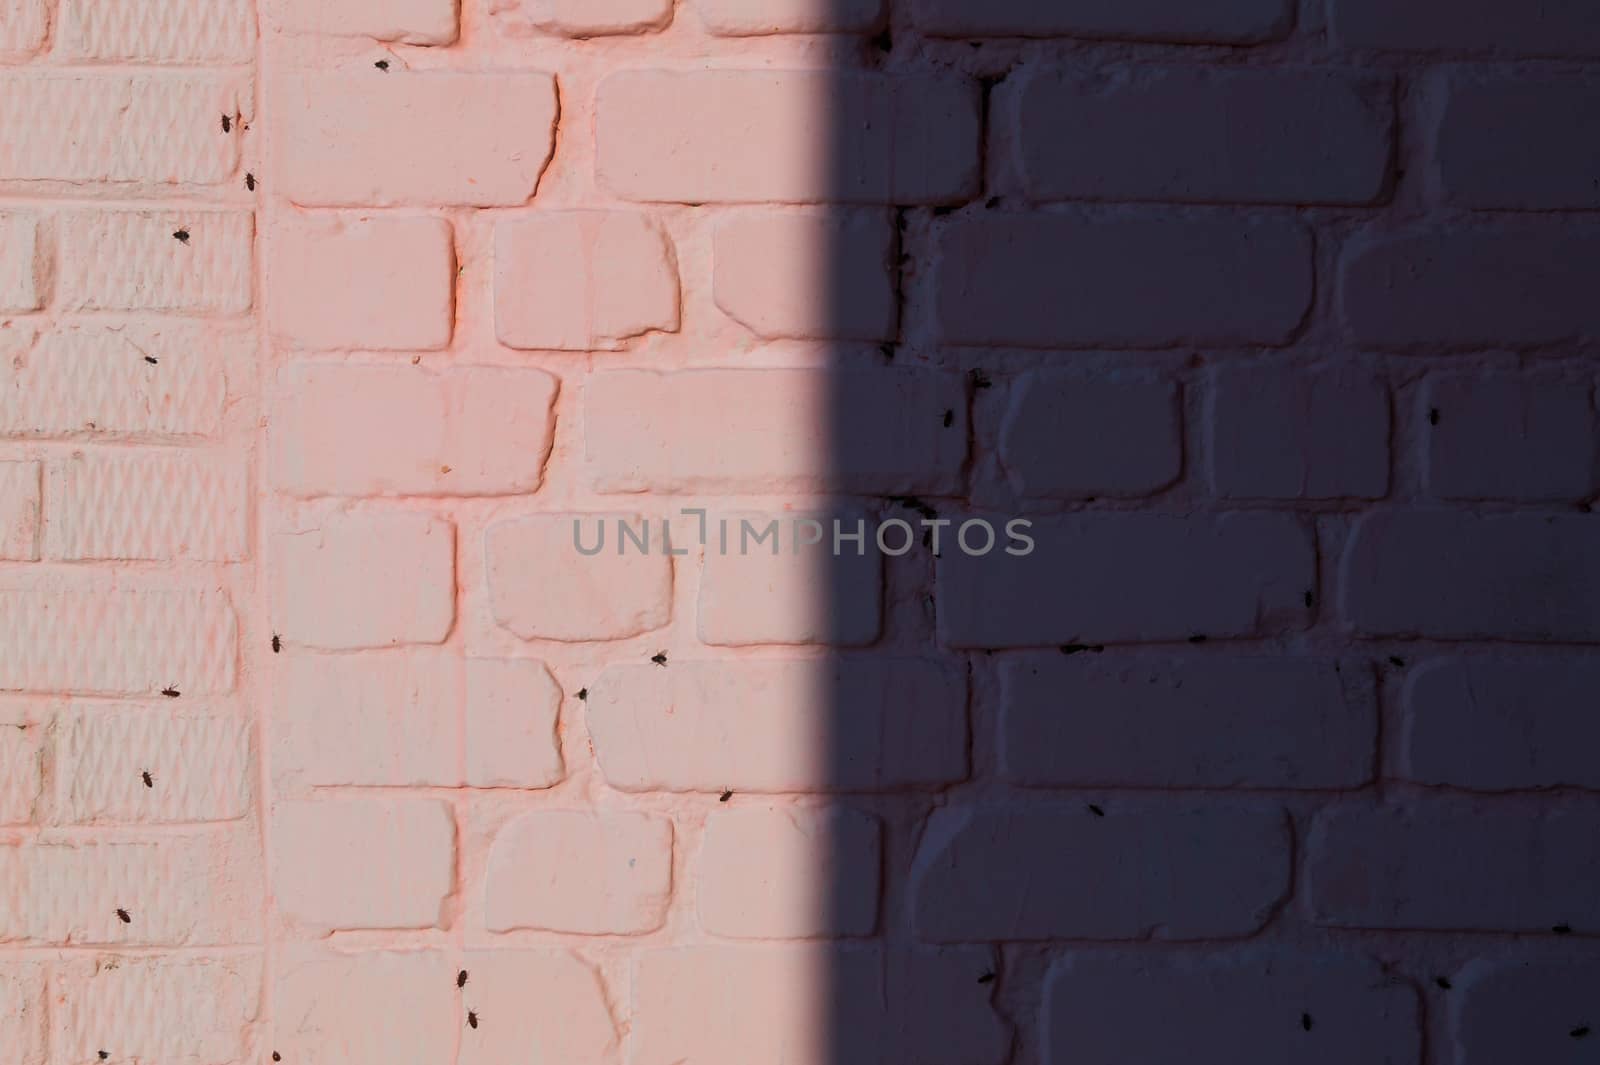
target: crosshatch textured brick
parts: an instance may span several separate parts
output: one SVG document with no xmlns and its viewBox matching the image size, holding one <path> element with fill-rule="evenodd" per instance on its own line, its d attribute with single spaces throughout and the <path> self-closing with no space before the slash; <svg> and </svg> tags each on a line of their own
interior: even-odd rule
<svg viewBox="0 0 1600 1065">
<path fill-rule="evenodd" d="M 1176 1060 L 1437 1065 L 1580 1062 L 1598 1043 L 1600 661 L 1600 376 L 1600 12 L 1577 0 L 0 0 L 0 1065 L 745 1065 L 1139 1065 Z M 838 520 L 865 545 L 795 547 L 798 520 Z M 873 549 L 873 525 L 907 521 L 904 556 Z M 577 554 L 573 522 L 609 531 L 598 555 Z M 620 549 L 617 521 L 651 530 L 651 550 Z M 784 533 L 740 554 L 740 520 Z"/>
</svg>

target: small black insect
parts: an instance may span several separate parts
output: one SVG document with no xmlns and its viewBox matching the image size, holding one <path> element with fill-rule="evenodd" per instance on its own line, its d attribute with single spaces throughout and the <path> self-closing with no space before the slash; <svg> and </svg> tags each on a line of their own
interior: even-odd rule
<svg viewBox="0 0 1600 1065">
<path fill-rule="evenodd" d="M 183 244 L 187 244 L 190 239 L 190 234 L 188 230 L 184 229 L 179 229 L 172 234 L 176 240 Z"/>
<path fill-rule="evenodd" d="M 245 179 L 247 190 L 251 191 L 255 191 L 257 182 L 255 176 L 251 173 L 246 172 Z"/>
<path fill-rule="evenodd" d="M 992 386 L 992 381 L 984 370 L 980 369 L 973 369 L 969 372 L 969 376 L 974 389 L 980 390 L 988 388 Z"/>
<path fill-rule="evenodd" d="M 1097 804 L 1089 803 L 1086 808 L 1096 817 L 1104 817 L 1105 813 L 1102 807 Z"/>
<path fill-rule="evenodd" d="M 1187 641 L 1191 644 L 1200 644 L 1206 642 L 1207 638 L 1204 634 L 1195 634 L 1188 637 Z"/>
<path fill-rule="evenodd" d="M 1551 930 L 1555 935 L 1566 935 L 1571 934 L 1572 930 L 1570 925 L 1564 923 L 1553 926 Z"/>
<path fill-rule="evenodd" d="M 374 63 L 375 67 L 381 71 L 387 71 L 389 68 L 389 62 L 386 60 L 379 60 Z"/>
<path fill-rule="evenodd" d="M 580 689 L 576 696 L 582 701 L 586 701 L 588 696 L 588 690 L 586 687 Z"/>
<path fill-rule="evenodd" d="M 1302 1012 L 1300 1020 L 1301 1026 L 1303 1030 L 1308 1032 L 1312 1030 L 1314 1022 L 1310 1014 Z"/>
<path fill-rule="evenodd" d="M 1438 408 L 1430 408 L 1428 415 L 1428 420 L 1430 424 L 1435 426 L 1439 424 L 1440 414 Z"/>
<path fill-rule="evenodd" d="M 996 973 L 992 970 L 988 970 L 981 974 L 977 979 L 977 983 L 982 984 L 992 983 L 996 978 Z"/>
<path fill-rule="evenodd" d="M 458 972 L 456 979 L 456 985 L 458 988 L 462 988 L 468 983 L 468 971 L 463 969 Z"/>
<path fill-rule="evenodd" d="M 478 1026 L 479 1021 L 477 1013 L 473 1011 L 469 1011 L 467 1015 L 467 1020 L 470 1027 L 476 1029 Z"/>
<path fill-rule="evenodd" d="M 1585 1025 L 1573 1028 L 1569 1033 L 1569 1036 L 1574 1039 L 1581 1039 L 1587 1036 L 1590 1032 L 1589 1026 Z"/>
<path fill-rule="evenodd" d="M 1404 667 L 1405 663 L 1405 660 L 1399 656 L 1389 656 L 1388 660 L 1390 664 L 1396 667 Z"/>
<path fill-rule="evenodd" d="M 144 361 L 151 365 L 157 365 L 159 362 L 158 358 L 148 355 L 144 355 Z"/>
<path fill-rule="evenodd" d="M 727 803 L 732 797 L 734 792 L 730 789 L 726 789 L 719 795 L 719 802 Z"/>
<path fill-rule="evenodd" d="M 1435 980 L 1436 985 L 1441 989 L 1446 990 L 1451 990 L 1453 986 L 1452 982 L 1447 978 L 1443 976 L 1438 976 Z"/>
<path fill-rule="evenodd" d="M 162 695 L 169 698 L 176 698 L 180 697 L 181 693 L 176 687 L 170 686 L 161 690 Z"/>
<path fill-rule="evenodd" d="M 110 1057 L 109 1052 L 104 1050 L 100 1050 L 97 1055 L 100 1060 L 106 1060 Z"/>
<path fill-rule="evenodd" d="M 271 1056 L 274 1062 L 278 1062 L 282 1060 L 281 1056 L 278 1052 L 274 1051 Z"/>
<path fill-rule="evenodd" d="M 274 654 L 281 653 L 282 647 L 281 636 L 274 634 L 271 641 L 271 646 Z"/>
<path fill-rule="evenodd" d="M 117 908 L 116 913 L 120 921 L 125 924 L 131 924 L 131 916 L 127 910 L 122 908 Z"/>
<path fill-rule="evenodd" d="M 1313 592 L 1310 590 L 1305 590 L 1303 597 L 1303 601 L 1306 608 L 1311 608 L 1313 605 L 1315 600 Z"/>
<path fill-rule="evenodd" d="M 665 667 L 668 661 L 666 651 L 661 651 L 651 657 L 650 661 L 659 666 Z"/>
<path fill-rule="evenodd" d="M 1104 649 L 1104 645 L 1091 645 L 1075 643 L 1061 645 L 1058 649 L 1061 654 L 1068 656 L 1084 652 L 1103 653 Z"/>
<path fill-rule="evenodd" d="M 985 209 L 994 209 L 999 206 L 1000 201 L 999 197 L 990 197 L 985 202 Z"/>
<path fill-rule="evenodd" d="M 947 428 L 953 426 L 954 416 L 953 409 L 945 409 L 943 416 L 943 426 Z"/>
<path fill-rule="evenodd" d="M 142 771 L 142 779 L 143 783 L 146 788 L 153 788 L 153 776 L 148 770 Z"/>
<path fill-rule="evenodd" d="M 223 133 L 227 133 L 231 132 L 232 126 L 232 117 L 224 113 L 221 117 L 221 125 Z"/>
</svg>

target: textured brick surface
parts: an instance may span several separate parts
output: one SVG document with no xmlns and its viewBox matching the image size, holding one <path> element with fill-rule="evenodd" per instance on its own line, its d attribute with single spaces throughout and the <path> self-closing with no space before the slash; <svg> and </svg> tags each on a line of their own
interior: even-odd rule
<svg viewBox="0 0 1600 1065">
<path fill-rule="evenodd" d="M 556 381 L 538 370 L 464 367 L 437 374 L 409 366 L 337 363 L 298 363 L 285 370 L 275 391 L 275 413 L 270 433 L 277 484 L 296 495 L 378 496 L 383 495 L 507 495 L 534 492 L 540 487 L 545 459 L 550 448 Z M 384 430 L 398 418 L 409 430 L 398 440 Z"/>
<path fill-rule="evenodd" d="M 484 904 L 485 923 L 493 931 L 527 928 L 591 934 L 622 934 L 650 932 L 662 924 L 671 886 L 672 825 L 667 819 L 632 813 L 596 814 L 571 810 L 528 813 L 508 824 L 496 837 L 489 853 L 488 889 Z M 566 874 L 552 878 L 549 870 L 558 863 Z"/>
<path fill-rule="evenodd" d="M 1011 660 L 1002 668 L 1004 773 L 1009 779 L 1031 786 L 1131 785 L 1162 788 L 1189 787 L 1339 788 L 1358 786 L 1371 775 L 1377 724 L 1372 676 L 1360 665 L 1299 659 L 1109 659 L 1087 654 L 1064 659 L 1055 655 Z"/>
<path fill-rule="evenodd" d="M 400 75 L 369 69 L 356 74 L 315 74 L 302 76 L 279 88 L 284 127 L 278 177 L 286 194 L 297 203 L 313 205 L 385 205 L 399 203 L 430 203 L 499 206 L 520 204 L 531 196 L 550 154 L 556 110 L 555 82 L 548 75 Z M 487 116 L 515 114 L 515 121 L 497 121 Z M 408 136 L 393 135 L 402 126 Z"/>
<path fill-rule="evenodd" d="M 1592 948 L 1600 929 L 1594 648 L 1600 644 L 1595 375 L 1600 26 L 1589 0 L 0 0 L 0 1065 L 747 1065 L 1085 1065 L 1183 1060 L 1466 1065 L 1587 1060 L 1600 1031 Z"/>
<path fill-rule="evenodd" d="M 674 252 L 666 235 L 643 214 L 628 212 L 552 212 L 498 225 L 495 235 L 495 313 L 498 339 L 511 347 L 585 351 L 607 349 L 652 331 L 676 332 L 679 325 L 679 283 Z"/>
<path fill-rule="evenodd" d="M 921 841 L 914 877 L 914 914 L 919 935 L 936 942 L 1022 941 L 1077 938 L 1202 940 L 1246 937 L 1261 928 L 1289 887 L 1287 818 L 1271 805 L 1248 807 L 1197 800 L 1156 800 L 1113 804 L 1100 817 L 1080 805 L 952 807 L 935 815 Z M 1084 869 L 1102 870 L 1100 875 L 1084 876 Z"/>
<path fill-rule="evenodd" d="M 1246 224 L 1176 217 L 1137 217 L 1089 220 L 1069 215 L 1007 215 L 951 223 L 940 230 L 935 288 L 939 331 L 947 344 L 1033 347 L 1160 346 L 1181 342 L 1273 345 L 1288 339 L 1309 306 L 1312 284 L 1309 234 L 1295 224 L 1266 218 Z"/>
<path fill-rule="evenodd" d="M 279 911 L 295 919 L 320 928 L 425 928 L 440 923 L 443 898 L 449 893 L 455 858 L 455 827 L 448 804 L 428 799 L 374 798 L 283 802 L 274 811 L 272 843 L 280 856 L 273 870 L 272 888 Z"/>
<path fill-rule="evenodd" d="M 437 349 L 448 343 L 453 330 L 454 256 L 451 229 L 443 219 L 422 217 L 336 218 L 306 216 L 305 221 L 285 222 L 274 230 L 268 266 L 279 279 L 269 322 L 275 335 L 306 348 Z"/>
<path fill-rule="evenodd" d="M 1388 88 L 1380 81 L 1326 74 L 1302 75 L 1181 70 L 1146 71 L 1111 86 L 1087 78 L 1045 75 L 1028 80 L 1016 103 L 1017 136 L 1025 188 L 1032 199 L 1098 199 L 1225 203 L 1367 203 L 1384 188 L 1390 151 Z"/>
<path fill-rule="evenodd" d="M 622 198 L 651 201 L 937 203 L 962 199 L 977 187 L 979 100 L 974 83 L 965 79 L 921 76 L 903 78 L 864 74 L 831 76 L 824 72 L 737 70 L 678 72 L 640 70 L 613 73 L 598 88 L 597 165 L 601 181 Z M 825 182 L 820 144 L 794 133 L 799 129 L 821 130 L 823 122 L 836 124 L 853 141 L 846 150 L 857 168 L 843 184 Z"/>
<path fill-rule="evenodd" d="M 1377 961 L 1353 955 L 1304 954 L 1276 949 L 1257 949 L 1230 954 L 1181 954 L 1155 961 L 1134 953 L 1074 953 L 1053 966 L 1046 980 L 1043 1032 L 1048 1062 L 1063 1064 L 1087 1055 L 1098 1061 L 1128 1065 L 1165 1053 L 1175 1039 L 1235 1060 L 1289 1060 L 1329 1063 L 1357 1060 L 1415 1061 L 1420 1048 L 1417 995 L 1403 983 L 1386 981 Z M 1146 1022 L 1151 1015 L 1163 1018 L 1159 1026 Z"/>
</svg>

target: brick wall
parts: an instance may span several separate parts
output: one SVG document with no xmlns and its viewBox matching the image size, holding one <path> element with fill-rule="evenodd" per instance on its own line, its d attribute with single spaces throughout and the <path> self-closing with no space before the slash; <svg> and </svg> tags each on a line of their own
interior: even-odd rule
<svg viewBox="0 0 1600 1065">
<path fill-rule="evenodd" d="M 373 1065 L 510 1062 L 1035 1065 L 1201 1060 L 1449 1065 L 1586 1060 L 1600 1034 L 1600 811 L 1591 702 L 1600 632 L 1595 386 L 1600 16 L 1578 0 L 1060 0 L 0 0 L 0 1064 Z M 950 520 L 943 549 L 867 554 L 574 553 L 572 522 L 692 527 L 686 508 L 720 519 Z M 1031 519 L 1032 555 L 969 557 L 952 539 L 968 516 Z"/>
</svg>

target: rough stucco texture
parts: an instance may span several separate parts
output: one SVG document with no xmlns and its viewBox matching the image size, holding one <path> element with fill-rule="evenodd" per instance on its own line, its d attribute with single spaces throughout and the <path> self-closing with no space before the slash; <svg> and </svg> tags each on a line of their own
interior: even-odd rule
<svg viewBox="0 0 1600 1065">
<path fill-rule="evenodd" d="M 0 1065 L 573 1065 L 1134 1064 L 1168 1060 L 1455 1065 L 1574 1061 L 1600 1044 L 1600 851 L 1593 645 L 1600 637 L 1594 370 L 1600 19 L 1582 2 L 1473 0 L 0 0 Z M 570 519 L 830 507 L 833 487 L 864 508 L 964 507 L 1035 515 L 1034 557 L 864 560 L 831 605 L 792 560 L 569 554 Z M 866 723 L 825 722 L 830 689 L 882 693 Z M 830 646 L 910 648 L 913 658 L 833 661 Z"/>
</svg>

